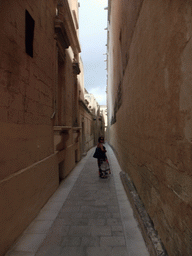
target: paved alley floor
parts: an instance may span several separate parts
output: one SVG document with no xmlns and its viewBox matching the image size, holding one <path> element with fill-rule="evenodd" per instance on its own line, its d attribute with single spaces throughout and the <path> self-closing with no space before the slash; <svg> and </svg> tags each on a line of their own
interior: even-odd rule
<svg viewBox="0 0 192 256">
<path fill-rule="evenodd" d="M 112 174 L 106 179 L 100 179 L 98 173 L 97 160 L 92 157 L 95 149 L 91 149 L 87 154 L 74 169 L 68 177 L 63 181 L 58 189 L 43 208 L 36 218 L 24 232 L 5 256 L 145 256 L 149 255 L 137 223 L 133 215 L 133 211 L 128 200 L 119 176 L 120 168 L 112 149 L 106 144 L 108 158 Z"/>
</svg>

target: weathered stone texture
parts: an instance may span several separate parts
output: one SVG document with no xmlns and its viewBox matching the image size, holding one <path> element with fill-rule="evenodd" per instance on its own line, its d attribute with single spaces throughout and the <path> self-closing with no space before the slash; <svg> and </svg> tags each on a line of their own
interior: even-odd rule
<svg viewBox="0 0 192 256">
<path fill-rule="evenodd" d="M 191 110 L 192 104 L 191 77 L 192 58 L 191 60 L 192 6 L 190 1 L 156 1 L 146 0 L 144 1 L 121 1 L 111 2 L 111 12 L 109 30 L 109 71 L 108 100 L 112 110 L 109 114 L 109 123 L 115 115 L 116 119 L 110 130 L 110 143 L 115 149 L 122 167 L 129 173 L 146 208 L 167 250 L 170 255 L 192 255 L 192 220 L 190 216 L 192 209 L 192 178 L 191 174 L 192 162 L 191 146 L 192 132 L 191 124 L 192 116 Z M 114 104 L 119 81 L 122 85 L 122 106 L 117 110 Z"/>
<path fill-rule="evenodd" d="M 1 140 L 0 149 L 1 153 L 0 162 L 0 186 L 1 196 L 0 200 L 2 210 L 0 214 L 1 223 L 0 228 L 0 254 L 3 255 L 13 242 L 34 218 L 38 212 L 58 186 L 59 182 L 57 157 L 54 155 L 53 138 L 53 126 L 51 118 L 53 111 L 53 89 L 55 73 L 53 67 L 55 59 L 54 44 L 55 46 L 54 33 L 54 21 L 56 5 L 55 1 L 42 1 L 38 2 L 16 0 L 15 1 L 10 0 L 1 2 L 0 7 L 0 32 L 1 36 L 0 45 L 0 128 Z M 28 55 L 25 50 L 25 11 L 27 10 L 35 21 L 33 52 L 33 58 Z"/>
<path fill-rule="evenodd" d="M 8 0 L 0 3 L 0 32 L 1 36 L 0 45 L 0 128 L 1 140 L 0 149 L 1 153 L 0 160 L 0 172 L 1 208 L 0 219 L 2 223 L 0 227 L 0 235 L 1 239 L 0 254 L 2 255 L 27 226 L 58 186 L 60 181 L 66 177 L 82 157 L 82 144 L 81 121 L 84 116 L 87 123 L 86 129 L 93 124 L 93 117 L 88 109 L 81 111 L 79 102 L 81 85 L 84 93 L 83 74 L 82 63 L 79 62 L 81 49 L 78 36 L 78 0 L 48 1 L 38 1 Z M 89 149 L 93 144 L 95 134 L 91 135 L 91 130 L 87 129 L 86 134 L 89 134 L 89 140 L 82 143 L 87 143 L 85 151 Z M 33 36 L 33 23 L 34 25 L 34 39 Z"/>
<path fill-rule="evenodd" d="M 0 101 L 1 123 L 4 127 L 4 122 L 12 124 L 12 129 L 18 129 L 23 132 L 27 129 L 29 129 L 28 125 L 32 125 L 33 133 L 33 138 L 18 136 L 15 140 L 15 146 L 12 138 L 13 130 L 10 129 L 4 130 L 2 135 L 5 139 L 1 145 L 3 154 L 2 159 L 14 159 L 14 166 L 11 167 L 7 165 L 10 161 L 5 161 L 1 162 L 2 178 L 9 174 L 27 166 L 31 163 L 50 155 L 52 143 L 50 139 L 52 130 L 49 127 L 51 123 L 50 117 L 53 111 L 53 107 L 52 92 L 54 75 L 53 70 L 54 53 L 53 49 L 54 43 L 53 37 L 54 33 L 52 22 L 55 14 L 54 2 L 42 3 L 38 6 L 34 4 L 32 10 L 29 2 L 13 1 L 6 1 L 1 3 L 0 16 L 0 28 L 1 32 L 0 53 L 0 80 L 1 86 Z M 25 8 L 28 10 L 35 21 L 34 46 L 34 57 L 32 58 L 25 53 Z M 10 148 L 18 148 L 10 153 Z M 42 135 L 38 132 L 43 127 Z M 30 156 L 28 153 L 28 146 L 30 149 Z M 46 46 L 42 43 L 46 41 Z M 34 153 L 35 157 L 32 156 Z"/>
</svg>

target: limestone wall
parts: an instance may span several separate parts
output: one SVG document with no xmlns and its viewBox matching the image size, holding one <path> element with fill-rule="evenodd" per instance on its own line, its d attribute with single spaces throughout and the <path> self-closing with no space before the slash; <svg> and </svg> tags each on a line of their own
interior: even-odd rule
<svg viewBox="0 0 192 256">
<path fill-rule="evenodd" d="M 26 2 L 22 5 L 17 1 L 6 1 L 1 3 L 0 14 L 0 28 L 1 32 L 0 49 L 0 109 L 1 141 L 1 159 L 0 163 L 1 173 L 1 179 L 42 159 L 53 153 L 53 147 L 51 123 L 52 107 L 52 94 L 54 78 L 54 72 L 53 68 L 54 58 L 54 42 L 52 39 L 54 35 L 53 26 L 50 24 L 51 16 L 53 20 L 55 13 L 53 1 L 46 4 L 41 3 L 37 7 L 34 3 L 33 10 L 31 5 Z M 35 22 L 33 58 L 26 54 L 25 49 L 25 10 L 28 10 Z M 46 41 L 46 47 L 43 45 Z"/>
<path fill-rule="evenodd" d="M 1 137 L 0 150 L 1 154 L 0 159 L 0 202 L 1 206 L 0 217 L 0 256 L 5 253 L 14 241 L 34 218 L 58 186 L 59 182 L 57 157 L 54 155 L 53 138 L 53 124 L 51 118 L 53 111 L 53 88 L 55 81 L 55 71 L 54 64 L 55 60 L 54 20 L 56 7 L 54 1 L 9 1 L 0 2 L 0 32 L 1 36 L 0 45 L 0 131 Z M 34 24 L 33 50 L 26 51 L 26 26 Z M 27 28 L 31 30 L 28 36 L 32 36 L 32 27 Z M 31 21 L 26 22 L 26 14 Z M 32 40 L 28 37 L 28 43 Z"/>
<path fill-rule="evenodd" d="M 110 143 L 115 149 L 122 168 L 129 173 L 144 204 L 170 256 L 192 254 L 192 175 L 192 143 L 192 93 L 191 80 L 192 60 L 191 56 L 192 50 L 192 6 L 190 1 L 165 1 L 139 0 L 137 1 L 111 1 L 111 12 L 109 26 L 109 36 L 108 49 L 109 53 L 108 68 L 108 105 L 110 129 Z"/>
<path fill-rule="evenodd" d="M 0 189 L 1 193 L 0 200 L 1 204 L 0 221 L 0 255 L 4 254 L 14 241 L 34 218 L 45 203 L 58 187 L 59 181 L 65 178 L 75 166 L 81 157 L 80 140 L 81 127 L 80 118 L 79 99 L 84 97 L 80 92 L 82 80 L 79 76 L 83 64 L 79 62 L 79 54 L 81 50 L 79 42 L 78 29 L 78 1 L 57 1 L 53 0 L 45 1 L 17 1 L 8 0 L 0 4 L 0 32 L 1 36 L 0 45 L 0 130 L 1 138 L 0 149 L 1 153 L 0 160 Z"/>
<path fill-rule="evenodd" d="M 0 181 L 0 200 L 1 204 L 0 217 L 0 255 L 4 255 L 4 254 L 10 247 L 15 240 L 33 220 L 39 212 L 48 199 L 54 192 L 58 186 L 58 181 L 59 181 L 57 165 L 57 159 L 55 155 L 51 155 L 50 157 L 46 158 L 41 161 L 30 166 Z"/>
<path fill-rule="evenodd" d="M 88 152 L 88 150 L 94 146 L 94 122 L 92 114 L 90 113 L 88 109 L 86 109 L 81 103 L 80 108 L 81 126 L 81 148 L 82 154 Z"/>
</svg>

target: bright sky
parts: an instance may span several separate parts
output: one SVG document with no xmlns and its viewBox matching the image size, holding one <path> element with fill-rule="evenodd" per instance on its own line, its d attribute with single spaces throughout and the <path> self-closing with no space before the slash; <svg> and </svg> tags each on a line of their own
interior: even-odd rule
<svg viewBox="0 0 192 256">
<path fill-rule="evenodd" d="M 93 94 L 100 105 L 106 105 L 106 69 L 106 62 L 103 61 L 107 58 L 105 54 L 107 49 L 105 45 L 107 44 L 107 31 L 103 29 L 107 28 L 107 11 L 103 9 L 108 5 L 108 0 L 79 0 L 80 4 L 79 13 L 79 19 L 81 52 L 81 56 L 83 61 L 84 67 L 84 75 L 85 87 L 88 91 L 88 92 Z"/>
</svg>

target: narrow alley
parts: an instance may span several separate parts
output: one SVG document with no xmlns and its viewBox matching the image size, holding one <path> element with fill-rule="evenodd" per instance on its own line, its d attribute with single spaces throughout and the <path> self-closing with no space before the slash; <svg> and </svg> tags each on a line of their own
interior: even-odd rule
<svg viewBox="0 0 192 256">
<path fill-rule="evenodd" d="M 9 0 L 0 2 L 0 132 L 1 136 L 0 151 L 0 256 L 126 256 L 192 256 L 192 16 L 192 2 L 180 0 L 171 1 L 157 0 L 115 0 L 61 0 L 33 1 Z M 112 173 L 107 179 L 100 179 L 98 172 L 97 161 L 93 156 L 96 145 L 102 149 L 103 140 L 107 141 L 107 153 Z"/>
<path fill-rule="evenodd" d="M 116 158 L 111 148 L 107 144 L 107 155 L 109 160 L 112 173 L 107 179 L 100 179 L 98 175 L 97 163 L 93 156 L 94 148 L 92 148 L 63 182 L 57 190 L 42 209 L 37 217 L 23 233 L 7 253 L 6 256 L 59 256 L 63 255 L 78 256 L 107 256 L 111 255 L 116 256 L 147 256 L 149 254 L 137 223 L 133 215 L 133 211 L 128 200 L 121 181 L 119 173 L 121 170 Z"/>
</svg>

